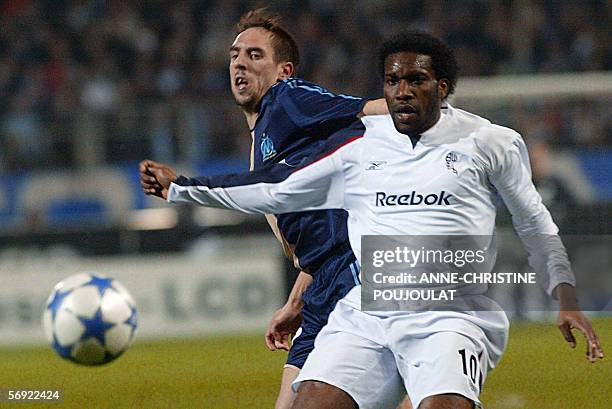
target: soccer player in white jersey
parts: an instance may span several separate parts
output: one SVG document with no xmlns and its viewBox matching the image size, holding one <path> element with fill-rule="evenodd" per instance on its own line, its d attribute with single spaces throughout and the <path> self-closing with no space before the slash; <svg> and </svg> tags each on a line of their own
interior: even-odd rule
<svg viewBox="0 0 612 409">
<path fill-rule="evenodd" d="M 518 133 L 444 103 L 457 81 L 456 61 L 451 50 L 434 36 L 408 31 L 384 43 L 381 53 L 381 67 L 384 73 L 384 92 L 390 115 L 363 118 L 361 123 L 340 132 L 329 140 L 327 149 L 296 168 L 278 165 L 274 169 L 245 175 L 191 178 L 176 175 L 168 166 L 147 161 L 140 180 L 146 194 L 157 194 L 171 202 L 187 202 L 248 212 L 271 213 L 328 208 L 343 208 L 349 211 L 349 238 L 355 254 L 361 256 L 361 235 L 494 235 L 496 210 L 495 201 L 497 191 L 511 212 L 515 229 L 529 254 L 529 260 L 545 290 L 561 303 L 557 324 L 567 342 L 573 347 L 577 344 L 571 329 L 577 329 L 585 335 L 587 342 L 587 358 L 592 362 L 604 357 L 601 345 L 589 321 L 579 309 L 574 289 L 575 281 L 555 224 L 532 183 L 526 147 Z M 386 402 L 372 402 L 371 398 L 399 370 L 414 407 L 421 409 L 470 408 L 481 405 L 479 397 L 486 373 L 497 364 L 505 348 L 509 323 L 503 311 L 418 311 L 368 312 L 360 310 L 360 290 L 357 286 L 338 304 L 315 342 L 315 346 L 296 382 L 299 387 L 293 408 L 382 408 Z M 476 358 L 481 381 L 477 382 L 462 371 L 458 351 Z M 457 153 L 458 160 L 449 168 L 446 158 L 449 153 Z"/>
</svg>

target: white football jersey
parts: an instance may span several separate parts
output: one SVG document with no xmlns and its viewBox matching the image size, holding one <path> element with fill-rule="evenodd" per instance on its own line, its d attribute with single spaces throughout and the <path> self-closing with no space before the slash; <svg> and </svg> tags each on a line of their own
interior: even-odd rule
<svg viewBox="0 0 612 409">
<path fill-rule="evenodd" d="M 532 182 L 527 149 L 520 135 L 511 129 L 495 125 L 481 117 L 446 105 L 439 121 L 422 135 L 414 147 L 410 138 L 396 130 L 390 115 L 362 117 L 365 132 L 344 133 L 340 143 L 332 141 L 328 151 L 307 163 L 293 168 L 279 163 L 276 168 L 264 168 L 250 174 L 191 179 L 180 176 L 169 188 L 168 202 L 194 202 L 202 205 L 260 213 L 279 213 L 341 207 L 349 212 L 348 227 L 351 246 L 359 261 L 361 253 L 361 236 L 366 235 L 486 235 L 493 238 L 495 233 L 496 193 L 500 195 L 511 213 L 515 229 L 529 254 L 530 264 L 539 275 L 537 280 L 549 294 L 561 283 L 575 284 L 566 252 L 558 236 L 558 229 L 544 205 Z M 359 297 L 359 291 L 351 291 L 348 297 Z"/>
</svg>

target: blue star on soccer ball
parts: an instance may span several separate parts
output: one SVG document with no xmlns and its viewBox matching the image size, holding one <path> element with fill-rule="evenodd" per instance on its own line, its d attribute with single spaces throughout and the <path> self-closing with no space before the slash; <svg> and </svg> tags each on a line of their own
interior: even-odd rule
<svg viewBox="0 0 612 409">
<path fill-rule="evenodd" d="M 52 300 L 48 303 L 47 307 L 51 312 L 52 316 L 52 320 L 55 320 L 56 315 L 64 299 L 68 296 L 71 291 L 72 290 L 67 290 L 69 291 L 57 291 L 55 292 Z"/>
<path fill-rule="evenodd" d="M 98 340 L 101 345 L 105 345 L 105 332 L 114 326 L 114 324 L 105 322 L 102 317 L 102 313 L 100 309 L 98 309 L 94 317 L 90 319 L 82 316 L 78 316 L 78 318 L 85 327 L 85 331 L 81 337 L 82 340 L 86 340 L 90 338 L 94 338 Z"/>
<path fill-rule="evenodd" d="M 72 359 L 71 354 L 72 345 L 65 346 L 62 346 L 58 341 L 56 336 L 54 335 L 53 334 L 53 339 L 52 346 L 59 355 L 65 358 Z"/>
<path fill-rule="evenodd" d="M 84 286 L 88 285 L 92 285 L 96 287 L 98 290 L 101 296 L 103 295 L 107 288 L 113 288 L 112 285 L 113 279 L 109 279 L 109 278 L 92 275 L 91 280 L 83 285 Z"/>
<path fill-rule="evenodd" d="M 136 306 L 130 305 L 131 311 L 130 317 L 123 323 L 128 324 L 131 328 L 130 338 L 134 336 L 135 331 L 137 327 L 137 311 L 135 307 Z"/>
<path fill-rule="evenodd" d="M 132 327 L 132 331 L 133 330 L 137 327 L 137 312 L 136 308 L 132 305 L 130 305 L 131 312 L 130 316 L 124 323 Z"/>
</svg>

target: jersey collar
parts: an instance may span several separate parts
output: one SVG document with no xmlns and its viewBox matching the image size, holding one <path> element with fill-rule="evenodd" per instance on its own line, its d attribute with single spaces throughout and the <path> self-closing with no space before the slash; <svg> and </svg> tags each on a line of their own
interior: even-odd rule
<svg viewBox="0 0 612 409">
<path fill-rule="evenodd" d="M 262 98 L 259 109 L 258 116 L 252 129 L 249 130 L 253 133 L 257 127 L 259 121 L 270 104 L 271 104 L 274 90 L 277 86 L 284 81 L 278 81 L 270 87 L 266 92 Z"/>
<path fill-rule="evenodd" d="M 452 118 L 454 114 L 454 108 L 446 102 L 444 102 L 441 107 L 441 114 L 439 120 L 430 128 L 426 131 L 422 133 L 419 142 L 425 144 L 439 143 L 450 133 L 452 133 Z"/>
<path fill-rule="evenodd" d="M 419 144 L 428 144 L 440 142 L 442 141 L 442 136 L 448 134 L 450 130 L 452 121 L 450 120 L 454 113 L 454 108 L 446 102 L 444 102 L 441 108 L 441 115 L 438 121 L 430 128 L 426 131 L 422 133 L 416 145 L 412 146 L 410 139 L 407 135 L 400 133 L 395 127 L 391 115 L 387 114 L 386 118 L 388 125 L 392 131 L 391 132 L 399 139 L 404 142 L 409 144 L 413 149 Z"/>
</svg>

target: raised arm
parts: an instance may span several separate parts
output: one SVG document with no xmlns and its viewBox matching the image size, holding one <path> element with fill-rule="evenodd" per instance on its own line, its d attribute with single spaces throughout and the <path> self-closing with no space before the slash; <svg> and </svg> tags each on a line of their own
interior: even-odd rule
<svg viewBox="0 0 612 409">
<path fill-rule="evenodd" d="M 283 164 L 274 164 L 246 174 L 237 174 L 218 177 L 205 177 L 191 178 L 179 176 L 169 185 L 167 199 L 171 203 L 185 202 L 198 204 L 204 206 L 237 210 L 246 213 L 277 214 L 300 211 L 334 208 L 343 208 L 343 178 L 341 164 L 336 157 L 328 157 L 315 163 L 295 170 Z"/>
<path fill-rule="evenodd" d="M 309 210 L 344 208 L 344 164 L 341 153 L 358 142 L 362 135 L 362 131 L 355 133 L 352 128 L 335 138 L 330 138 L 321 152 L 307 159 L 295 168 L 283 162 L 268 165 L 252 172 L 220 176 L 191 178 L 179 176 L 168 166 L 148 160 L 143 161 L 140 166 L 141 184 L 146 194 L 159 196 L 171 202 L 184 202 L 198 204 L 204 206 L 237 210 L 247 213 L 272 213 L 276 214 Z"/>
</svg>

